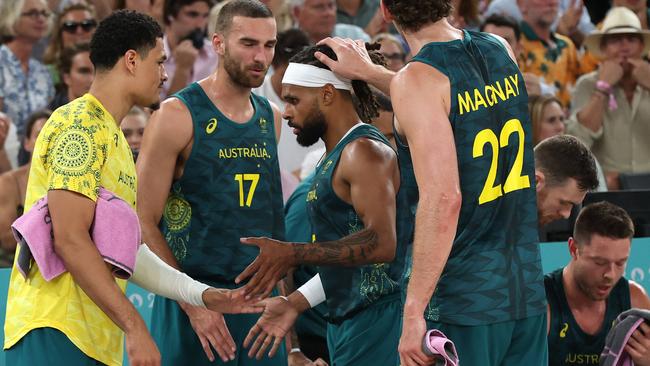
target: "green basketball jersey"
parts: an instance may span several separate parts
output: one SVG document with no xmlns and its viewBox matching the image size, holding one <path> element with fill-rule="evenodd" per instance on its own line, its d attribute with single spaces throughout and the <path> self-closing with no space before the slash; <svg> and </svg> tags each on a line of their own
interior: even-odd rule
<svg viewBox="0 0 650 366">
<path fill-rule="evenodd" d="M 607 335 L 612 326 L 614 321 L 620 313 L 631 308 L 631 303 L 629 287 L 629 283 L 623 276 L 612 289 L 607 300 L 606 311 L 601 328 L 596 334 L 587 334 L 580 327 L 574 317 L 568 304 L 563 284 L 563 270 L 562 268 L 546 275 L 544 279 L 546 294 L 551 313 L 550 325 L 548 334 L 549 364 L 553 366 L 576 365 L 599 365 L 601 353 L 604 347 Z"/>
<path fill-rule="evenodd" d="M 191 113 L 194 133 L 192 149 L 181 178 L 173 182 L 160 225 L 163 234 L 184 272 L 192 277 L 210 284 L 217 283 L 232 284 L 235 277 L 253 261 L 259 252 L 258 248 L 241 244 L 240 237 L 269 237 L 284 240 L 284 219 L 280 175 L 277 154 L 273 112 L 267 99 L 251 94 L 250 99 L 255 111 L 251 119 L 242 124 L 231 121 L 215 107 L 198 83 L 193 83 L 174 96 L 185 104 Z"/>
<path fill-rule="evenodd" d="M 543 283 L 543 275 L 538 243 L 534 164 L 531 129 L 527 106 L 528 99 L 523 78 L 517 66 L 499 40 L 485 33 L 463 31 L 464 39 L 447 42 L 436 42 L 425 45 L 412 61 L 430 65 L 449 78 L 451 86 L 451 104 L 449 118 L 453 132 L 457 154 L 462 202 L 456 235 L 450 255 L 426 312 L 424 317 L 430 321 L 472 326 L 519 319 L 541 314 L 546 310 Z M 401 164 L 402 176 L 413 177 L 412 173 L 404 169 L 411 163 L 408 148 L 402 144 Z M 431 154 L 436 154 L 436 146 L 431 146 Z M 418 196 L 410 195 L 411 201 Z"/>
<path fill-rule="evenodd" d="M 393 262 L 353 267 L 317 266 L 326 295 L 329 321 L 336 323 L 352 316 L 369 305 L 393 295 L 398 299 L 400 292 L 400 281 L 404 270 L 406 243 L 398 231 L 396 255 Z M 364 229 L 364 224 L 355 211 L 353 206 L 341 200 L 333 190 L 332 180 L 342 152 L 349 143 L 360 138 L 372 139 L 391 146 L 384 136 L 373 126 L 364 124 L 356 127 L 345 136 L 317 167 L 310 190 L 307 196 L 307 208 L 313 234 L 311 240 L 321 242 L 337 240 Z M 403 209 L 407 208 L 401 203 L 399 191 L 397 197 L 397 221 L 410 217 Z"/>
</svg>

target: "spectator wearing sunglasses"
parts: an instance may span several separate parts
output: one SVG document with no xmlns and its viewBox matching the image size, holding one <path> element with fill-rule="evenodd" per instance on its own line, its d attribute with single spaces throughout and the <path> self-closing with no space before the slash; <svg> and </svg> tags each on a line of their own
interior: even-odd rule
<svg viewBox="0 0 650 366">
<path fill-rule="evenodd" d="M 372 41 L 381 44 L 380 53 L 385 57 L 387 64 L 387 68 L 396 72 L 400 70 L 406 63 L 406 53 L 402 42 L 394 35 L 387 33 L 380 33 L 374 37 Z"/>
<path fill-rule="evenodd" d="M 87 93 L 94 78 L 94 67 L 90 59 L 89 47 L 89 43 L 81 43 L 65 49 L 62 54 L 61 58 L 58 62 L 58 71 L 62 79 L 61 86 L 48 108 L 54 110 L 66 104 L 71 101 L 80 97 Z"/>
<path fill-rule="evenodd" d="M 61 55 L 63 50 L 77 44 L 84 43 L 89 43 L 92 36 L 97 26 L 97 20 L 94 13 L 93 8 L 83 3 L 75 3 L 65 7 L 55 20 L 50 42 L 43 57 L 44 63 L 49 66 L 53 81 L 59 90 L 62 85 L 58 71 L 57 63 L 61 60 Z"/>
<path fill-rule="evenodd" d="M 50 14 L 46 2 L 42 0 L 16 0 L 0 2 L 0 20 L 1 38 L 6 42 L 0 46 L 0 111 L 6 113 L 15 125 L 17 133 L 12 133 L 7 139 L 7 145 L 12 141 L 20 141 L 20 137 L 24 136 L 27 119 L 34 112 L 45 107 L 54 94 L 53 84 L 47 69 L 43 64 L 31 57 L 34 45 L 48 33 Z M 10 149 L 7 147 L 7 155 L 15 168 L 18 162 L 18 147 Z"/>
<path fill-rule="evenodd" d="M 163 87 L 163 97 L 175 93 L 191 83 L 202 79 L 208 76 L 217 68 L 217 55 L 213 49 L 211 41 L 207 39 L 205 33 L 209 15 L 213 0 L 165 0 L 163 12 L 163 18 L 165 25 L 165 29 L 163 41 L 165 53 L 168 57 L 164 65 L 169 77 Z"/>
</svg>

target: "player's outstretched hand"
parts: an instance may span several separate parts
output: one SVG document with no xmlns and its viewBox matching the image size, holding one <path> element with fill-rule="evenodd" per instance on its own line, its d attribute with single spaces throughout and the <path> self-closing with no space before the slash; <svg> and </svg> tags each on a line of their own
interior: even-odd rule
<svg viewBox="0 0 650 366">
<path fill-rule="evenodd" d="M 202 297 L 206 308 L 216 312 L 228 314 L 251 313 L 260 313 L 264 310 L 264 306 L 260 304 L 256 301 L 246 300 L 242 294 L 241 290 L 231 290 L 225 289 L 209 288 L 203 292 Z"/>
<path fill-rule="evenodd" d="M 263 300 L 259 303 L 264 306 L 264 312 L 255 325 L 252 327 L 244 341 L 243 346 L 249 349 L 248 356 L 252 358 L 261 359 L 267 349 L 271 346 L 268 356 L 273 357 L 277 351 L 285 336 L 293 325 L 299 314 L 296 308 L 284 297 L 276 297 Z"/>
<path fill-rule="evenodd" d="M 242 238 L 241 243 L 245 245 L 259 246 L 260 252 L 258 256 L 234 281 L 238 284 L 250 277 L 250 281 L 246 285 L 239 290 L 243 292 L 246 298 L 251 298 L 256 297 L 260 299 L 265 298 L 269 295 L 280 279 L 284 278 L 287 273 L 294 265 L 294 257 L 292 251 L 292 244 L 279 241 L 267 238 Z"/>
<path fill-rule="evenodd" d="M 222 313 L 217 312 L 200 307 L 187 304 L 181 304 L 182 308 L 188 316 L 191 326 L 197 335 L 207 357 L 213 363 L 215 359 L 213 349 L 215 350 L 222 361 L 227 362 L 235 358 L 236 345 L 229 331 Z"/>
</svg>

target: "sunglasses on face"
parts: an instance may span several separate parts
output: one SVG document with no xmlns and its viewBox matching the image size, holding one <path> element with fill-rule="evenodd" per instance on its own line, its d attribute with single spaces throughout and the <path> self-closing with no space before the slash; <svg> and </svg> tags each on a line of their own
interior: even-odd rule
<svg viewBox="0 0 650 366">
<path fill-rule="evenodd" d="M 79 22 L 71 21 L 67 21 L 62 24 L 61 29 L 66 32 L 71 33 L 75 33 L 80 26 L 84 32 L 88 32 L 92 30 L 97 26 L 97 22 L 93 19 L 89 19 Z"/>
</svg>

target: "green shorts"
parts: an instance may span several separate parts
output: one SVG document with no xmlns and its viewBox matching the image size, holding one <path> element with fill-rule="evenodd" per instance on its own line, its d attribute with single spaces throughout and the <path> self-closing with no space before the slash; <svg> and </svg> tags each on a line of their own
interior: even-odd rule
<svg viewBox="0 0 650 366">
<path fill-rule="evenodd" d="M 287 366 L 287 356 L 284 341 L 274 358 L 265 357 L 259 361 L 248 357 L 247 350 L 242 347 L 244 339 L 259 317 L 259 314 L 250 314 L 224 315 L 226 323 L 236 345 L 235 360 L 224 363 L 213 349 L 216 362 L 210 362 L 207 357 L 196 334 L 193 329 L 185 312 L 178 306 L 177 302 L 156 295 L 152 311 L 151 324 L 151 333 L 161 352 L 163 366 L 178 366 L 182 365 L 195 366 L 213 366 L 217 365 L 238 366 Z"/>
<path fill-rule="evenodd" d="M 547 340 L 546 332 L 547 328 L 546 312 L 544 314 L 518 320 L 480 326 L 465 326 L 426 321 L 428 329 L 439 329 L 450 339 L 454 342 L 459 358 L 460 365 L 467 366 L 509 366 L 513 365 L 544 366 L 548 365 Z"/>
<path fill-rule="evenodd" d="M 351 365 L 358 366 L 399 366 L 398 346 L 401 333 L 402 306 L 398 296 L 391 301 L 374 304 L 351 317 L 338 324 L 328 323 L 327 336 L 328 346 L 330 354 L 331 366 L 347 366 Z"/>
<path fill-rule="evenodd" d="M 89 357 L 73 344 L 66 335 L 57 329 L 47 327 L 32 330 L 20 339 L 14 346 L 9 349 L 5 350 L 5 364 L 15 366 L 32 366 L 36 365 L 59 366 L 90 366 L 105 365 L 102 363 Z"/>
</svg>

